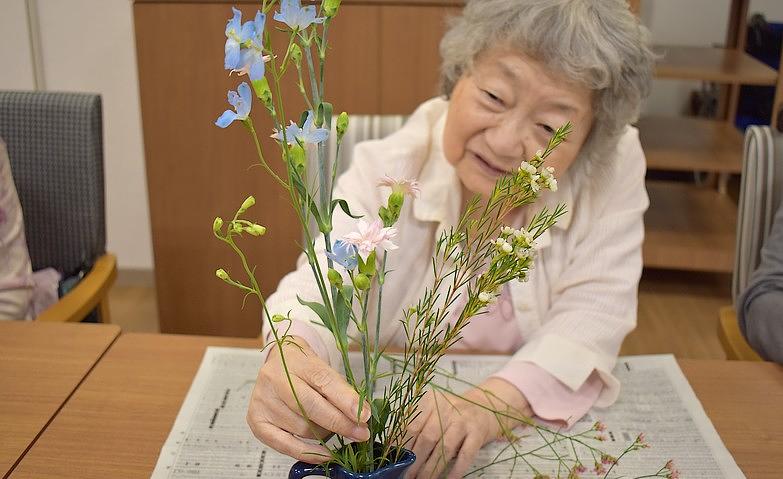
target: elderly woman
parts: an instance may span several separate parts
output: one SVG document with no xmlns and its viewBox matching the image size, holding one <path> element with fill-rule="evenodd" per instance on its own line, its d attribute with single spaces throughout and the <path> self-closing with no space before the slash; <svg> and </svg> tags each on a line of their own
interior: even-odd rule
<svg viewBox="0 0 783 479">
<path fill-rule="evenodd" d="M 570 121 L 573 133 L 547 160 L 558 176 L 559 189 L 546 193 L 532 209 L 565 202 L 570 212 L 540 239 L 531 281 L 509 283 L 487 315 L 476 318 L 464 331 L 460 347 L 513 355 L 506 366 L 479 386 L 517 410 L 570 427 L 594 405 L 607 407 L 616 400 L 620 386 L 612 371 L 622 340 L 635 327 L 644 212 L 649 204 L 644 186 L 645 160 L 633 122 L 649 86 L 653 56 L 645 32 L 622 0 L 470 0 L 441 42 L 443 97 L 422 103 L 402 129 L 385 139 L 357 145 L 350 168 L 340 179 L 334 196 L 345 198 L 360 214 L 373 215 L 388 193 L 369 186 L 386 173 L 406 172 L 420 181 L 421 196 L 405 206 L 398 225 L 397 250 L 390 254 L 391 279 L 386 283 L 382 313 L 382 343 L 398 346 L 405 339 L 398 326 L 401 308 L 414 303 L 431 283 L 430 260 L 438 233 L 456 222 L 465 203 L 472 194 L 488 195 L 496 181 L 544 147 L 556 128 Z M 272 313 L 289 313 L 294 320 L 291 331 L 302 348 L 288 347 L 286 355 L 296 388 L 310 419 L 323 430 L 366 441 L 369 434 L 365 423 L 355 423 L 359 398 L 334 369 L 340 362 L 330 332 L 308 324 L 314 315 L 298 303 L 297 296 L 318 298 L 311 274 L 302 257 L 298 269 L 285 277 L 266 305 Z M 409 430 L 417 462 L 407 477 L 435 477 L 454 459 L 450 476 L 458 477 L 467 469 L 481 446 L 499 436 L 500 428 L 495 416 L 472 402 L 428 396 L 421 402 L 421 414 Z M 256 436 L 271 447 L 302 460 L 321 462 L 326 451 L 300 439 L 311 434 L 292 397 L 277 353 L 272 350 L 260 373 L 247 418 Z M 353 229 L 355 222 L 344 216 L 336 221 L 333 237 L 339 238 Z M 519 211 L 509 222 L 518 228 L 534 211 Z M 467 393 L 477 404 L 490 401 L 479 389 Z"/>
</svg>

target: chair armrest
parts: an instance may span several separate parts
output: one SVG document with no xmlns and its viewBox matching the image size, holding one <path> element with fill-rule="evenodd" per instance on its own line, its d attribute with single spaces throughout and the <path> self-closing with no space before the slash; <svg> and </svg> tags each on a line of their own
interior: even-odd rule
<svg viewBox="0 0 783 479">
<path fill-rule="evenodd" d="M 719 314 L 719 320 L 718 333 L 719 339 L 729 360 L 760 361 L 764 360 L 750 347 L 740 331 L 735 311 L 732 306 L 727 306 L 720 309 Z"/>
<path fill-rule="evenodd" d="M 115 255 L 107 253 L 97 259 L 89 273 L 69 292 L 56 303 L 41 313 L 35 320 L 42 321 L 77 322 L 83 319 L 102 302 L 106 300 L 109 290 L 117 277 L 116 259 Z"/>
</svg>

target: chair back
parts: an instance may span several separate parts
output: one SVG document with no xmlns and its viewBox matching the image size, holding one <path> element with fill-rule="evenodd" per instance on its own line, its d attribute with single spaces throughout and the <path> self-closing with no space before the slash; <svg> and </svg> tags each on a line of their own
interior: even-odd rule
<svg viewBox="0 0 783 479">
<path fill-rule="evenodd" d="M 51 266 L 67 277 L 90 267 L 93 261 L 105 252 L 106 241 L 102 125 L 102 104 L 100 95 L 76 93 L 0 91 L 0 136 L 5 140 L 25 222 L 25 232 L 34 271 Z"/>
<path fill-rule="evenodd" d="M 759 265 L 761 249 L 770 232 L 775 214 L 780 205 L 783 194 L 783 134 L 773 131 L 767 126 L 752 126 L 747 129 L 745 137 L 743 165 L 738 209 L 735 263 L 732 280 L 732 298 L 735 305 L 738 298 L 745 290 L 752 275 Z"/>
<path fill-rule="evenodd" d="M 383 138 L 400 129 L 409 117 L 402 115 L 351 115 L 349 127 L 342 140 L 339 153 L 340 157 L 337 170 L 337 177 L 348 169 L 352 160 L 352 156 L 355 146 L 359 143 L 364 141 Z M 330 171 L 334 161 L 337 145 L 336 122 L 333 118 L 332 125 L 332 130 L 327 141 L 326 156 L 328 158 Z M 312 184 L 317 184 L 316 180 L 318 172 L 312 167 L 309 171 L 310 176 L 308 181 Z M 310 222 L 309 231 L 315 237 L 319 235 L 317 226 L 314 220 Z"/>
</svg>

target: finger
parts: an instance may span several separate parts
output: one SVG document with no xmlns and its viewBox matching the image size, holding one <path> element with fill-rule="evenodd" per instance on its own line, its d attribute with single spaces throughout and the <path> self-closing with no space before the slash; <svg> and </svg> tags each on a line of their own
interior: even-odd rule
<svg viewBox="0 0 783 479">
<path fill-rule="evenodd" d="M 464 440 L 462 445 L 458 452 L 456 460 L 448 476 L 449 479 L 457 479 L 462 478 L 472 464 L 478 452 L 484 444 L 479 435 L 473 434 L 468 434 Z"/>
<path fill-rule="evenodd" d="M 319 464 L 331 459 L 330 451 L 326 448 L 318 444 L 311 444 L 304 441 L 268 422 L 259 424 L 251 425 L 251 429 L 254 435 L 265 444 L 281 453 L 311 464 Z"/>
<path fill-rule="evenodd" d="M 465 428 L 461 427 L 461 423 L 456 423 L 451 425 L 441 439 L 435 446 L 427 461 L 421 470 L 419 476 L 429 478 L 438 477 L 447 467 L 452 458 L 458 453 L 466 434 Z"/>
<path fill-rule="evenodd" d="M 327 430 L 358 441 L 365 441 L 369 439 L 369 430 L 366 425 L 358 424 L 353 419 L 349 418 L 311 387 L 299 378 L 292 378 L 292 382 L 307 419 Z M 296 414 L 303 414 L 292 393 L 282 397 L 287 407 Z"/>
<path fill-rule="evenodd" d="M 416 456 L 416 460 L 410 470 L 410 477 L 427 477 L 417 473 L 423 469 L 423 468 L 442 436 L 441 421 L 438 417 L 437 412 L 431 412 L 429 417 L 423 428 L 416 437 L 413 445 L 412 450 Z"/>
<path fill-rule="evenodd" d="M 345 380 L 338 372 L 321 361 L 323 367 L 314 367 L 310 368 L 303 374 L 302 378 L 315 390 L 341 411 L 346 416 L 355 423 L 357 420 L 359 405 L 359 395 Z M 362 408 L 360 422 L 366 424 L 370 417 L 371 413 L 369 404 L 365 401 Z"/>
<path fill-rule="evenodd" d="M 329 435 L 329 431 L 314 423 L 308 421 L 297 412 L 295 412 L 288 408 L 284 402 L 278 398 L 269 399 L 265 405 L 265 417 L 274 418 L 270 421 L 282 429 L 293 434 L 304 438 L 319 439 L 323 439 Z"/>
</svg>

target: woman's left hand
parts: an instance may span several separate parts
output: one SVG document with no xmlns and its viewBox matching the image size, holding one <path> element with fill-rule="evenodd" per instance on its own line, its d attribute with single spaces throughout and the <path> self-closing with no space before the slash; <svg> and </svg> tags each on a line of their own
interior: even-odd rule
<svg viewBox="0 0 783 479">
<path fill-rule="evenodd" d="M 416 454 L 416 461 L 406 476 L 410 479 L 439 477 L 445 470 L 452 459 L 457 458 L 448 475 L 449 479 L 462 477 L 470 466 L 480 448 L 485 444 L 500 437 L 505 430 L 509 430 L 521 423 L 506 416 L 499 416 L 486 408 L 498 411 L 506 411 L 508 415 L 516 417 L 524 416 L 531 417 L 532 411 L 524 396 L 518 389 L 508 382 L 498 378 L 491 378 L 477 388 L 471 390 L 459 397 L 446 393 L 429 391 L 422 399 L 419 405 L 420 413 L 408 428 L 409 441 L 407 446 Z"/>
</svg>

